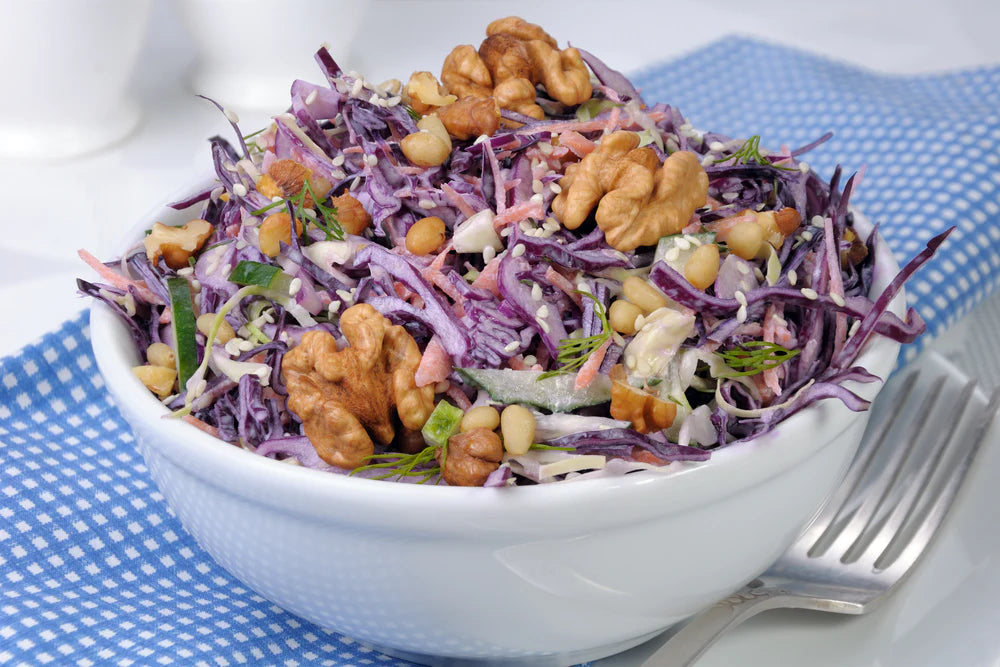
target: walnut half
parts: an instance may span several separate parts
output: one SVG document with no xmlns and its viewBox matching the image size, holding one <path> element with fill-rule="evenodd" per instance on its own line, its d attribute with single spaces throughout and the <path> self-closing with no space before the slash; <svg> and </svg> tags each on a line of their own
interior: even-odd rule
<svg viewBox="0 0 1000 667">
<path fill-rule="evenodd" d="M 413 338 L 401 326 L 393 325 L 369 304 L 358 304 L 344 311 L 340 320 L 341 331 L 350 345 L 339 351 L 334 336 L 324 331 L 311 331 L 304 334 L 300 343 L 283 356 L 282 374 L 289 393 L 288 408 L 303 421 L 306 434 L 321 458 L 332 465 L 347 469 L 360 467 L 374 451 L 373 440 L 383 445 L 389 444 L 395 436 L 394 415 L 406 429 L 420 430 L 433 410 L 433 386 L 416 388 L 414 375 L 422 356 Z"/>
</svg>

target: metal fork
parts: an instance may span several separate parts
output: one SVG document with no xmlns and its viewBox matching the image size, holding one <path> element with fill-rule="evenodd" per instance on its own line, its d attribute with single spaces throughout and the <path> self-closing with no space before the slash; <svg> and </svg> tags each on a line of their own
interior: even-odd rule
<svg viewBox="0 0 1000 667">
<path fill-rule="evenodd" d="M 844 480 L 800 537 L 765 573 L 734 594 L 637 650 L 643 656 L 658 644 L 663 645 L 639 663 L 644 667 L 670 667 L 693 664 L 725 632 L 761 611 L 777 608 L 800 608 L 848 614 L 865 614 L 899 585 L 923 553 L 942 522 L 999 408 L 1000 388 L 995 388 L 987 402 L 976 393 L 976 379 L 958 385 L 945 375 L 922 378 L 920 370 L 890 381 L 895 390 L 878 402 L 879 414 L 873 414 L 864 438 Z"/>
</svg>

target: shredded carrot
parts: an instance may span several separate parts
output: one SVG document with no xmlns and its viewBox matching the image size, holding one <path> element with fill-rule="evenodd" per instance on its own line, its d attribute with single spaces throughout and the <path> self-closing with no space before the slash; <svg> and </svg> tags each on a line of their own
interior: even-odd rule
<svg viewBox="0 0 1000 667">
<path fill-rule="evenodd" d="M 136 290 L 141 297 L 148 303 L 163 305 L 163 301 L 146 287 L 146 283 L 142 281 L 137 281 L 129 279 L 106 266 L 95 257 L 84 249 L 80 249 L 78 252 L 79 257 L 98 273 L 100 277 L 115 287 L 126 290 L 131 287 Z"/>
<path fill-rule="evenodd" d="M 574 385 L 575 390 L 581 390 L 587 387 L 597 375 L 612 341 L 609 338 L 595 350 L 591 354 L 587 359 L 580 367 L 577 373 Z"/>
<path fill-rule="evenodd" d="M 451 385 L 445 393 L 449 397 L 455 402 L 456 406 L 463 410 L 467 410 L 472 407 L 472 405 L 467 396 L 455 385 Z"/>
<path fill-rule="evenodd" d="M 508 208 L 503 212 L 498 214 L 494 219 L 494 229 L 499 230 L 510 224 L 518 223 L 529 218 L 542 219 L 545 215 L 545 207 L 541 204 L 529 200 L 519 202 Z"/>
<path fill-rule="evenodd" d="M 219 438 L 219 433 L 218 429 L 197 418 L 190 415 L 185 415 L 180 417 L 186 422 L 194 426 L 200 430 L 213 436 Z"/>
<path fill-rule="evenodd" d="M 483 269 L 472 283 L 472 287 L 486 289 L 497 297 L 501 297 L 498 285 L 498 279 L 497 279 L 500 261 L 500 258 L 493 258 Z"/>
<path fill-rule="evenodd" d="M 453 240 L 449 240 L 448 242 L 441 251 L 435 258 L 430 265 L 434 270 L 439 271 L 444 264 L 448 254 L 454 247 Z"/>
<path fill-rule="evenodd" d="M 516 370 L 523 370 L 528 369 L 523 359 L 522 355 L 519 354 L 515 356 L 508 359 L 508 364 L 509 368 Z"/>
<path fill-rule="evenodd" d="M 636 461 L 644 463 L 648 463 L 653 465 L 660 466 L 668 465 L 670 461 L 661 459 L 648 451 L 639 447 L 634 447 L 632 451 L 631 458 Z"/>
<path fill-rule="evenodd" d="M 582 308 L 583 302 L 583 297 L 578 291 L 575 285 L 567 278 L 550 266 L 546 270 L 545 277 L 550 283 L 565 293 L 578 307 Z"/>
<path fill-rule="evenodd" d="M 452 360 L 440 342 L 439 337 L 435 334 L 430 339 L 421 357 L 421 361 L 414 375 L 414 380 L 417 387 L 435 384 L 448 378 L 452 369 Z"/>
<path fill-rule="evenodd" d="M 453 205 L 457 208 L 468 218 L 475 214 L 476 212 L 464 199 L 459 193 L 452 188 L 449 184 L 446 183 L 441 186 L 442 191 Z"/>
<path fill-rule="evenodd" d="M 584 157 L 595 150 L 597 144 L 574 130 L 569 130 L 559 135 L 559 145 L 567 148 L 580 158 Z"/>
<path fill-rule="evenodd" d="M 534 124 L 529 127 L 524 127 L 517 130 L 515 134 L 535 134 L 542 131 L 558 134 L 571 130 L 583 133 L 587 132 L 602 131 L 609 127 L 609 119 L 598 119 L 587 121 L 556 121 L 546 124 Z M 646 114 L 654 123 L 662 120 L 667 117 L 667 113 L 662 111 L 647 111 Z M 629 127 L 637 126 L 631 122 Z M 620 109 L 616 109 L 620 117 Z M 619 119 L 615 119 L 616 124 Z"/>
</svg>

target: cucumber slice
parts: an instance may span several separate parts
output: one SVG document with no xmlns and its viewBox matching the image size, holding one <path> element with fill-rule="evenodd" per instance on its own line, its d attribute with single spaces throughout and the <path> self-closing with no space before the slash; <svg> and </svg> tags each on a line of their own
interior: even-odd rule
<svg viewBox="0 0 1000 667">
<path fill-rule="evenodd" d="M 493 400 L 502 403 L 531 405 L 554 412 L 569 412 L 577 408 L 609 402 L 611 397 L 611 382 L 607 376 L 597 375 L 587 388 L 580 390 L 574 389 L 575 374 L 566 374 L 554 376 L 539 380 L 542 371 L 529 371 L 525 370 L 458 368 L 457 372 L 468 382 L 487 391 Z"/>
<path fill-rule="evenodd" d="M 699 246 L 715 242 L 715 232 L 705 232 L 693 234 L 677 234 L 663 237 L 659 240 L 654 257 L 654 262 L 662 261 L 675 270 L 683 274 L 685 263 Z"/>
<path fill-rule="evenodd" d="M 175 344 L 175 355 L 179 386 L 183 392 L 189 378 L 193 375 L 199 364 L 198 357 L 198 348 L 195 336 L 196 330 L 196 324 L 189 284 L 186 278 L 177 276 L 167 278 L 167 286 L 170 299 L 172 326 Z"/>
<path fill-rule="evenodd" d="M 445 448 L 451 436 L 458 432 L 464 413 L 461 409 L 451 404 L 445 400 L 441 400 L 437 405 L 422 428 L 421 432 L 427 445 Z"/>
</svg>

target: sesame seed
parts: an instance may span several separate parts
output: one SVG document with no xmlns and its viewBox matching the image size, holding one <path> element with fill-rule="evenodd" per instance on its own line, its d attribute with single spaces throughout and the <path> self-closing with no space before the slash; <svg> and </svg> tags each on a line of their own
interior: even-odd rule
<svg viewBox="0 0 1000 667">
<path fill-rule="evenodd" d="M 290 281 L 288 292 L 290 296 L 294 296 L 301 290 L 302 286 L 302 282 L 300 278 L 296 277 Z"/>
<path fill-rule="evenodd" d="M 553 181 L 549 184 L 549 188 L 551 192 L 557 195 L 562 192 L 562 188 L 558 183 Z"/>
<path fill-rule="evenodd" d="M 747 305 L 747 301 L 746 296 L 742 291 L 738 290 L 734 292 L 734 298 L 740 305 L 745 306 Z"/>
<path fill-rule="evenodd" d="M 857 333 L 859 329 L 861 324 L 861 320 L 859 319 L 854 321 L 849 330 L 848 335 L 849 337 L 853 337 Z"/>
<path fill-rule="evenodd" d="M 718 141 L 712 141 L 709 145 L 709 150 L 715 152 L 722 152 L 725 148 L 724 144 Z"/>
<path fill-rule="evenodd" d="M 576 285 L 576 289 L 581 292 L 589 294 L 591 293 L 590 289 L 587 283 L 583 281 L 579 281 Z"/>
<path fill-rule="evenodd" d="M 360 184 L 361 178 L 360 176 L 356 176 L 351 183 L 349 187 L 350 190 L 355 190 L 358 186 Z"/>
<path fill-rule="evenodd" d="M 237 183 L 233 185 L 233 193 L 239 197 L 243 197 L 247 195 L 247 190 L 245 186 L 241 183 Z"/>
<path fill-rule="evenodd" d="M 358 78 L 354 83 L 351 89 L 351 97 L 359 97 L 363 89 L 364 81 Z"/>
<path fill-rule="evenodd" d="M 798 166 L 800 172 L 804 174 L 809 174 L 811 167 L 807 162 L 800 162 Z"/>
<path fill-rule="evenodd" d="M 503 350 L 508 353 L 511 353 L 518 349 L 521 344 L 517 341 L 512 341 L 504 346 Z"/>
<path fill-rule="evenodd" d="M 540 318 L 536 317 L 536 322 L 543 332 L 547 334 L 550 332 L 550 328 L 547 322 Z"/>
<path fill-rule="evenodd" d="M 482 252 L 483 260 L 487 263 L 491 261 L 495 258 L 496 254 L 496 250 L 491 246 L 486 246 Z"/>
<path fill-rule="evenodd" d="M 824 216 L 816 215 L 811 218 L 810 223 L 813 227 L 822 228 L 825 226 L 825 221 Z"/>
<path fill-rule="evenodd" d="M 537 317 L 542 319 L 546 318 L 549 314 L 549 310 L 547 305 L 543 304 L 538 309 L 536 312 Z"/>
<path fill-rule="evenodd" d="M 526 355 L 523 359 L 524 364 L 528 366 L 534 366 L 537 362 L 537 358 L 533 355 Z"/>
<path fill-rule="evenodd" d="M 758 281 L 763 281 L 765 277 L 763 272 L 762 272 L 760 268 L 755 266 L 753 270 L 754 275 Z"/>
<path fill-rule="evenodd" d="M 335 291 L 337 295 L 343 302 L 350 302 L 354 299 L 351 293 L 343 289 L 339 289 Z"/>
<path fill-rule="evenodd" d="M 488 140 L 489 136 L 485 134 L 481 135 L 479 135 L 474 142 L 474 144 L 478 144 Z"/>
<path fill-rule="evenodd" d="M 737 199 L 739 195 L 735 192 L 726 192 L 722 194 L 722 199 L 726 201 L 733 201 Z"/>
<path fill-rule="evenodd" d="M 698 237 L 691 235 L 684 235 L 684 239 L 694 246 L 698 246 L 702 245 L 702 241 Z"/>
<path fill-rule="evenodd" d="M 711 154 L 706 154 L 701 160 L 701 165 L 704 167 L 712 166 L 714 163 L 714 159 Z"/>
<path fill-rule="evenodd" d="M 543 293 L 541 287 L 537 282 L 531 287 L 531 295 L 534 301 L 542 301 Z"/>
<path fill-rule="evenodd" d="M 748 315 L 747 311 L 747 307 L 745 305 L 741 305 L 737 311 L 736 320 L 740 323 L 744 323 L 747 319 Z"/>
<path fill-rule="evenodd" d="M 331 162 L 334 167 L 338 167 L 344 164 L 345 160 L 345 155 L 341 154 L 333 158 Z"/>
<path fill-rule="evenodd" d="M 346 173 L 342 170 L 338 169 L 334 169 L 330 172 L 334 179 L 342 180 L 346 178 Z"/>
<path fill-rule="evenodd" d="M 224 191 L 224 188 L 220 186 L 212 190 L 210 196 L 213 201 L 218 199 Z"/>
<path fill-rule="evenodd" d="M 369 99 L 369 103 L 375 106 L 384 106 L 384 102 L 381 98 L 377 93 L 373 92 Z"/>
<path fill-rule="evenodd" d="M 189 276 L 193 273 L 193 268 L 189 266 L 185 266 L 177 270 L 177 275 L 186 277 Z"/>
<path fill-rule="evenodd" d="M 794 286 L 797 282 L 797 272 L 793 269 L 788 271 L 787 276 L 790 285 Z"/>
<path fill-rule="evenodd" d="M 429 199 L 419 199 L 418 206 L 423 209 L 428 210 L 435 208 L 436 206 L 435 202 Z"/>
<path fill-rule="evenodd" d="M 811 231 L 807 230 L 802 232 L 801 237 L 806 241 L 811 241 L 813 238 L 813 234 Z"/>
<path fill-rule="evenodd" d="M 328 312 L 332 315 L 338 312 L 341 305 L 341 301 L 331 301 L 327 308 Z"/>
<path fill-rule="evenodd" d="M 511 253 L 513 257 L 519 257 L 524 254 L 526 249 L 524 245 L 519 243 L 512 249 Z"/>
<path fill-rule="evenodd" d="M 386 107 L 390 107 L 398 105 L 401 100 L 401 96 L 395 95 L 389 98 L 384 101 Z"/>
<path fill-rule="evenodd" d="M 276 195 L 271 198 L 271 202 L 274 203 L 278 203 L 284 201 L 284 198 L 280 196 Z"/>
<path fill-rule="evenodd" d="M 534 228 L 529 220 L 523 220 L 519 222 L 519 227 L 522 232 L 527 232 Z"/>
<path fill-rule="evenodd" d="M 231 356 L 236 356 L 241 352 L 241 348 L 240 342 L 245 342 L 240 338 L 236 337 L 229 340 L 224 346 L 225 351 Z"/>
<path fill-rule="evenodd" d="M 247 242 L 242 239 L 238 239 L 235 244 L 237 249 L 241 250 L 247 247 Z"/>
<path fill-rule="evenodd" d="M 531 196 L 530 201 L 532 202 L 540 205 L 544 202 L 542 195 L 537 193 Z"/>
<path fill-rule="evenodd" d="M 634 328 L 636 331 L 641 330 L 646 323 L 646 318 L 642 313 L 636 316 L 634 323 Z"/>
<path fill-rule="evenodd" d="M 818 297 L 818 293 L 814 289 L 810 288 L 802 288 L 800 291 L 804 297 L 810 300 L 816 300 Z"/>
<path fill-rule="evenodd" d="M 678 260 L 680 255 L 680 248 L 675 246 L 666 251 L 665 255 L 665 259 L 669 262 L 673 262 Z"/>
<path fill-rule="evenodd" d="M 305 99 L 305 104 L 310 105 L 314 103 L 318 96 L 318 90 L 313 89 L 315 90 L 311 91 Z"/>
<path fill-rule="evenodd" d="M 378 158 L 375 154 L 370 154 L 365 156 L 365 160 L 368 166 L 373 167 L 377 166 L 378 162 Z"/>
<path fill-rule="evenodd" d="M 510 227 L 504 227 L 500 232 L 500 236 L 505 238 L 509 236 L 512 232 L 512 228 Z"/>
<path fill-rule="evenodd" d="M 231 123 L 238 124 L 240 121 L 239 116 L 233 111 L 229 109 L 225 109 L 224 113 L 227 118 Z"/>
<path fill-rule="evenodd" d="M 749 265 L 741 262 L 736 264 L 737 271 L 744 275 L 748 275 L 751 273 L 751 269 Z"/>
<path fill-rule="evenodd" d="M 637 365 L 637 361 L 636 357 L 632 356 L 628 356 L 626 359 L 626 366 L 631 370 L 635 370 Z"/>
<path fill-rule="evenodd" d="M 532 182 L 532 191 L 536 194 L 540 194 L 543 189 L 543 185 L 540 179 L 534 179 Z"/>
<path fill-rule="evenodd" d="M 683 250 L 689 250 L 691 247 L 691 243 L 684 238 L 679 238 L 675 243 L 676 248 Z"/>
<path fill-rule="evenodd" d="M 831 293 L 829 298 L 839 307 L 843 307 L 846 303 L 844 297 L 839 294 Z"/>
<path fill-rule="evenodd" d="M 612 339 L 615 344 L 622 348 L 626 347 L 626 343 L 624 337 L 620 333 L 613 331 L 612 334 Z"/>
</svg>

